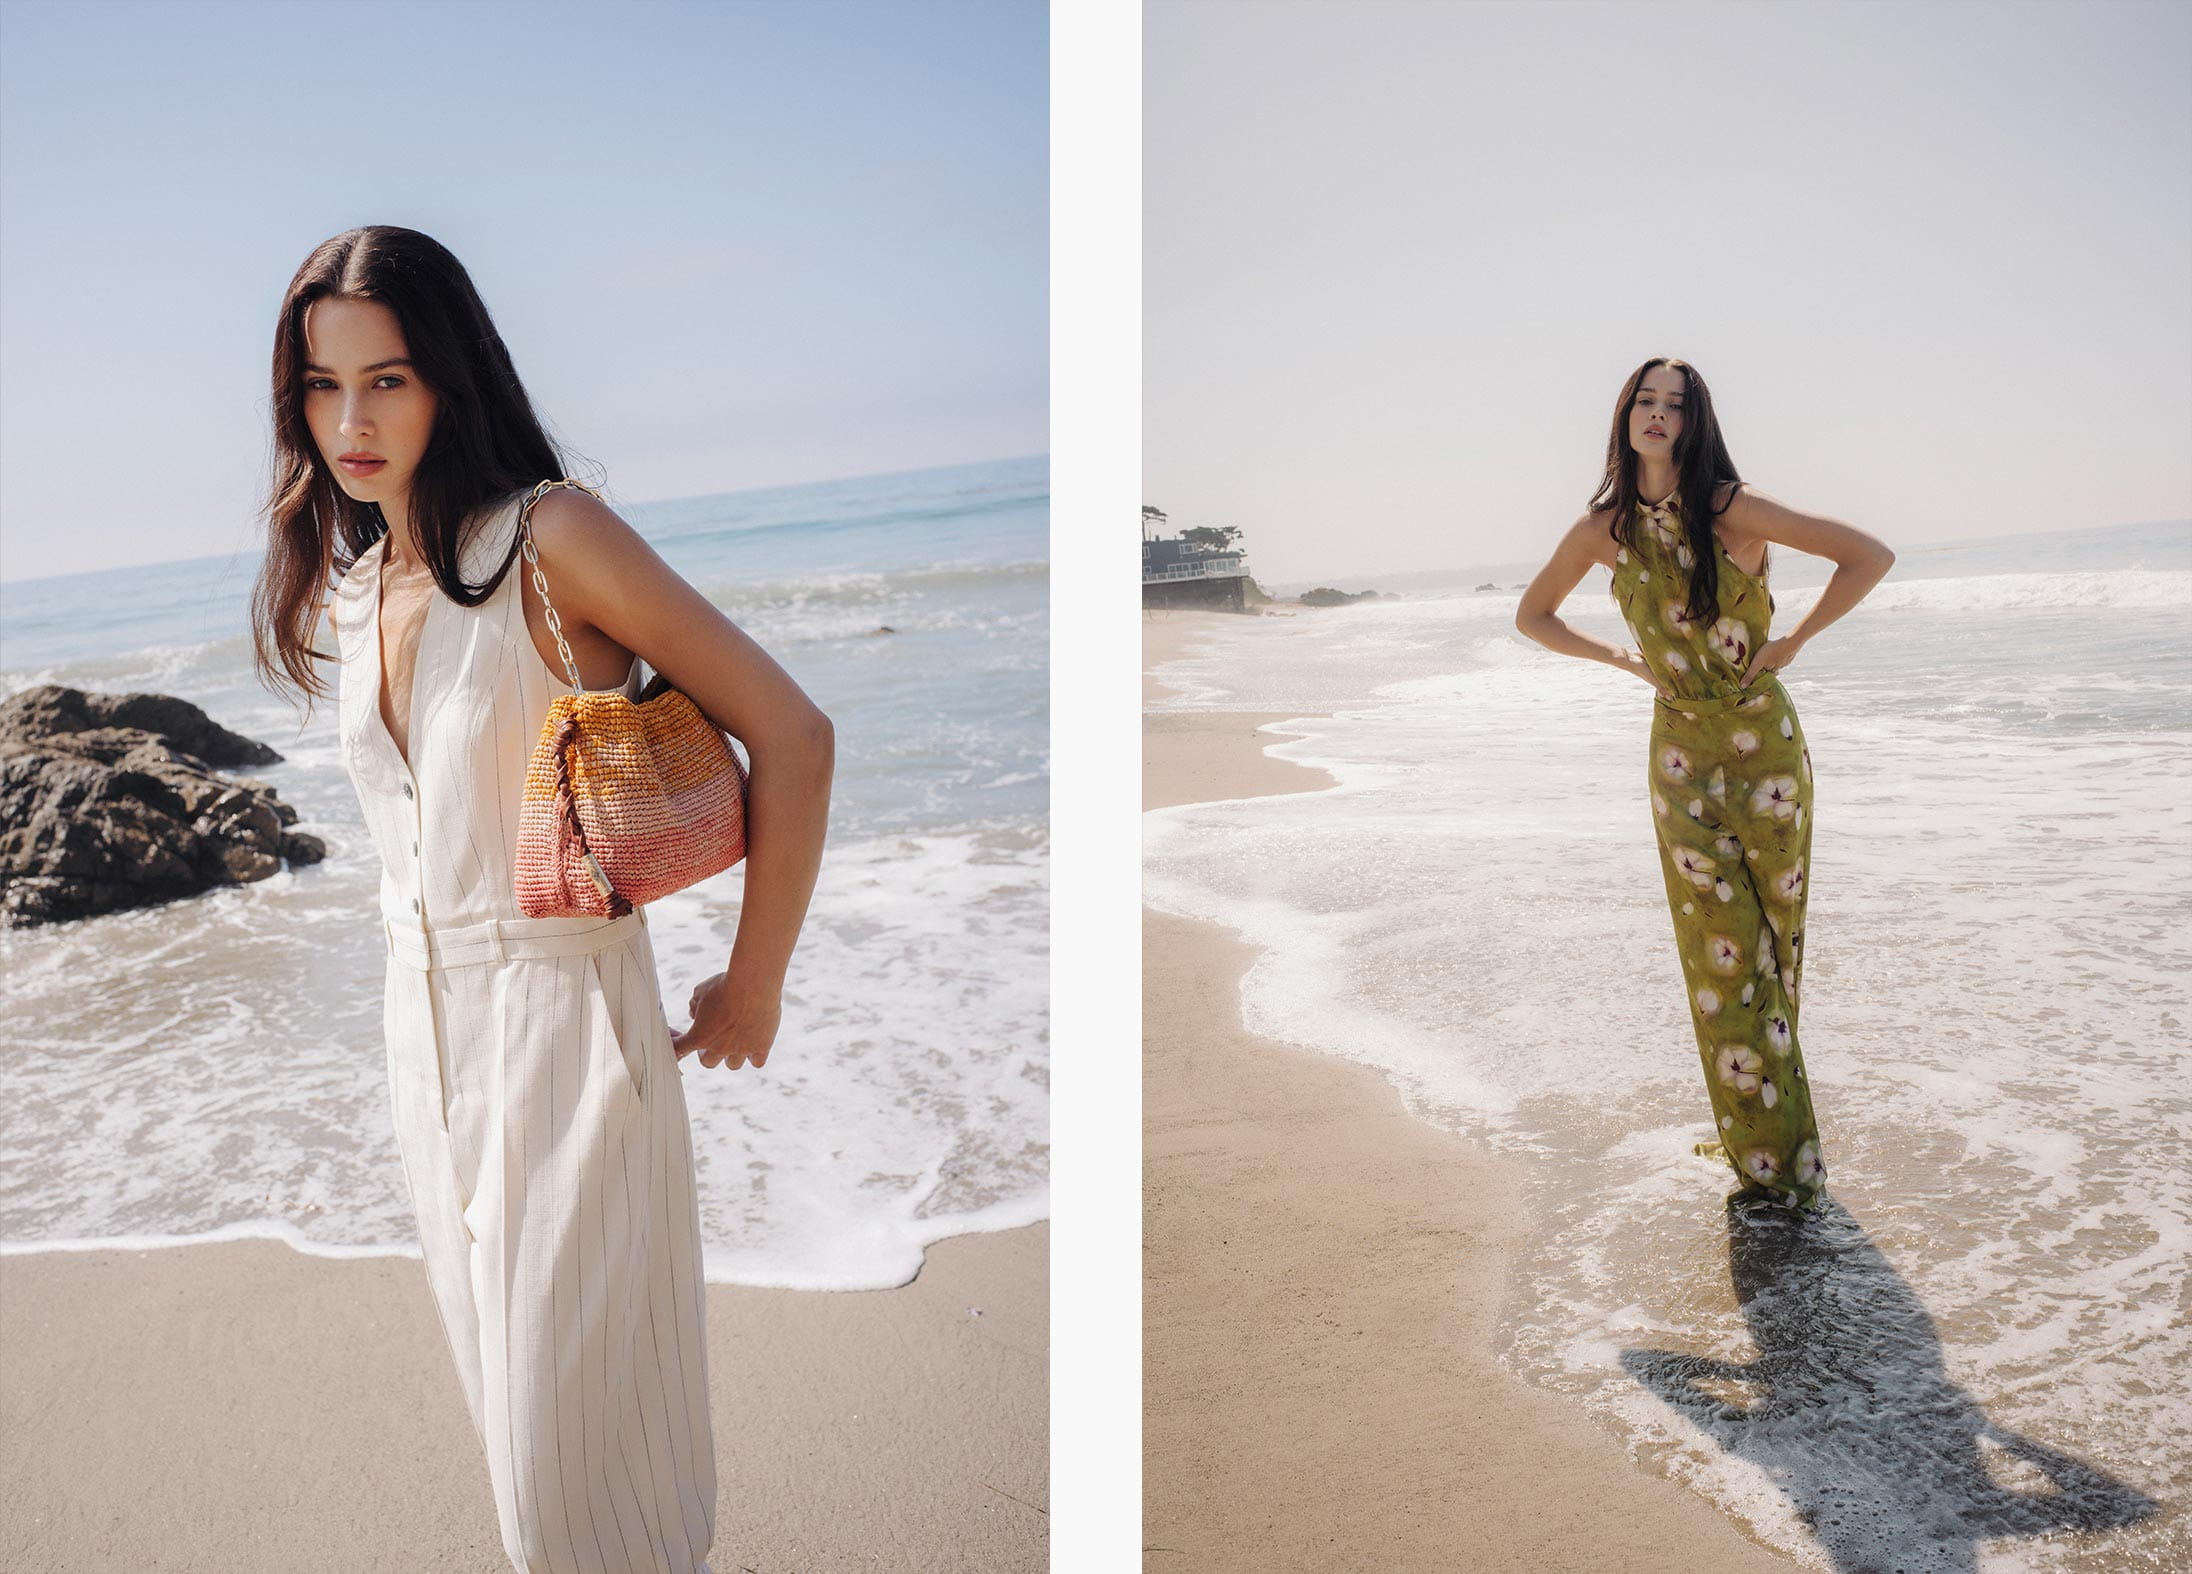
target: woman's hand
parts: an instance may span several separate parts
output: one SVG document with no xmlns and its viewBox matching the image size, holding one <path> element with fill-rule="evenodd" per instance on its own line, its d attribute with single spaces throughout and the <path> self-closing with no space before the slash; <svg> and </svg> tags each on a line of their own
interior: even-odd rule
<svg viewBox="0 0 2192 1574">
<path fill-rule="evenodd" d="M 1663 686 L 1647 664 L 1639 651 L 1632 649 L 1620 651 L 1618 660 L 1614 664 L 1640 677 L 1650 684 L 1661 698 L 1672 700 L 1674 696 Z"/>
<path fill-rule="evenodd" d="M 1744 674 L 1742 686 L 1747 689 L 1752 686 L 1760 672 L 1769 670 L 1777 673 L 1793 662 L 1802 647 L 1802 641 L 1786 636 L 1781 638 L 1770 640 L 1756 651 Z"/>
<path fill-rule="evenodd" d="M 727 1064 L 733 1069 L 764 1066 L 781 1019 L 781 988 L 736 981 L 726 972 L 710 976 L 695 987 L 688 1001 L 693 1024 L 683 1032 L 672 1030 L 672 1044 L 678 1057 L 699 1050 L 702 1065 L 710 1067 Z"/>
</svg>

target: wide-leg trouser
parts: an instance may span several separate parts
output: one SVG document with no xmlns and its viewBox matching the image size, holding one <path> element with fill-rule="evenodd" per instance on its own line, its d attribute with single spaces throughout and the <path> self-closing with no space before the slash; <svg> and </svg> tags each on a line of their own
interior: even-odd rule
<svg viewBox="0 0 2192 1574">
<path fill-rule="evenodd" d="M 1709 699 L 1659 700 L 1651 733 L 1650 787 L 1665 887 L 1722 1153 L 1745 1184 L 1793 1204 L 1813 1204 L 1824 1194 L 1825 1168 L 1797 1031 L 1812 828 L 1810 761 L 1793 705 L 1778 679 L 1769 674 L 1750 689 Z"/>
<path fill-rule="evenodd" d="M 391 924 L 384 1014 L 393 1119 L 431 1288 L 487 1463 L 505 1551 L 523 1574 L 708 1573 L 717 1484 L 708 1392 L 702 1257 L 689 1120 L 642 909 L 618 918 L 515 918 L 433 932 Z"/>
</svg>

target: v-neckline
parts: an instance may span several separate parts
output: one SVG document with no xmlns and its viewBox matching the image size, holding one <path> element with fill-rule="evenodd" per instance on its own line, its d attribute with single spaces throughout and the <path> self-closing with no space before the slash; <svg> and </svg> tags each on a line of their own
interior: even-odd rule
<svg viewBox="0 0 2192 1574">
<path fill-rule="evenodd" d="M 405 748 L 398 744 L 386 718 L 388 679 L 385 663 L 385 643 L 381 628 L 388 537 L 384 534 L 377 545 L 382 555 L 374 567 L 371 618 L 375 683 L 373 715 L 378 731 L 409 775 L 414 772 Z M 406 686 L 407 709 L 405 718 L 407 734 L 414 739 L 417 735 L 418 655 L 423 646 L 427 623 L 433 613 L 433 602 L 439 599 L 438 590 L 429 599 L 419 619 L 412 649 L 412 663 Z"/>
</svg>

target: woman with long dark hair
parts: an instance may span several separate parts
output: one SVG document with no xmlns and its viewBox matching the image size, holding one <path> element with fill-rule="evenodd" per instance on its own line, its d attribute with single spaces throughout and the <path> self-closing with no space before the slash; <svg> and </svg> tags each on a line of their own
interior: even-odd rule
<svg viewBox="0 0 2192 1574">
<path fill-rule="evenodd" d="M 519 508 L 540 482 L 568 475 L 466 270 L 442 245 L 410 229 L 368 225 L 316 247 L 291 280 L 278 317 L 272 369 L 276 470 L 253 609 L 258 667 L 270 686 L 324 695 L 312 635 L 324 612 L 335 627 L 340 748 L 382 865 L 379 909 L 388 952 L 384 1026 L 395 1130 L 435 1301 L 486 1458 L 505 1551 L 519 1570 L 707 1571 L 716 1491 L 697 1195 L 680 1057 L 729 1068 L 764 1064 L 778 1027 L 782 981 L 818 873 L 834 757 L 831 725 L 788 675 L 589 492 L 551 489 L 530 514 L 536 563 L 520 561 Z M 692 990 L 689 1029 L 669 1029 L 643 906 L 614 918 L 524 916 L 512 883 L 526 772 L 552 698 L 570 692 L 563 646 L 584 685 L 638 694 L 642 658 L 744 745 L 751 758 L 744 899 L 728 967 Z"/>
<path fill-rule="evenodd" d="M 1728 454 L 1704 379 L 1684 361 L 1654 356 L 1629 376 L 1618 398 L 1600 488 L 1519 600 L 1517 629 L 1555 652 L 1604 662 L 1640 676 L 1656 690 L 1647 779 L 1667 897 L 1719 1137 L 1699 1151 L 1724 1157 L 1739 1178 L 1741 1194 L 1808 1208 L 1824 1197 L 1826 1169 L 1797 1032 L 1813 815 L 1811 762 L 1792 702 L 1778 677 L 1811 638 L 1855 606 L 1891 567 L 1895 554 L 1875 537 L 1838 521 L 1798 512 L 1742 483 Z M 1769 547 L 1773 542 L 1833 560 L 1837 569 L 1810 611 L 1789 634 L 1772 637 Z M 1594 563 L 1605 567 L 1636 648 L 1623 650 L 1575 629 L 1556 615 L 1564 599 Z"/>
</svg>

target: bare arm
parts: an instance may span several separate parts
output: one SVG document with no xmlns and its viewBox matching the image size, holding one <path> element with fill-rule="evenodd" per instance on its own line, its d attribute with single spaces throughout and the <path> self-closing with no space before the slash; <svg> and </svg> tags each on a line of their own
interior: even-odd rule
<svg viewBox="0 0 2192 1574">
<path fill-rule="evenodd" d="M 1893 551 L 1875 536 L 1840 521 L 1800 512 L 1745 485 L 1718 521 L 1723 534 L 1734 545 L 1747 539 L 1761 539 L 1832 560 L 1837 568 L 1814 604 L 1789 634 L 1769 641 L 1756 652 L 1745 676 L 1746 684 L 1759 669 L 1784 669 L 1811 638 L 1849 611 L 1883 578 L 1896 559 Z"/>
<path fill-rule="evenodd" d="M 1603 662 L 1638 676 L 1660 689 L 1638 651 L 1616 646 L 1574 628 L 1559 617 L 1557 609 L 1593 565 L 1610 565 L 1613 545 L 1604 514 L 1585 514 L 1569 528 L 1550 558 L 1522 593 L 1514 622 L 1520 632 L 1556 653 Z"/>
<path fill-rule="evenodd" d="M 704 1065 L 744 1057 L 762 1065 L 774 1035 L 782 985 L 816 881 L 826 829 L 834 760 L 834 730 L 828 718 L 765 651 L 660 559 L 651 546 L 607 505 L 585 493 L 559 488 L 536 504 L 531 516 L 537 552 L 567 633 L 574 626 L 598 628 L 670 678 L 718 726 L 745 745 L 751 762 L 747 809 L 748 854 L 740 918 L 726 973 L 695 989 L 693 1029 L 678 1037 L 680 1054 L 700 1048 Z"/>
</svg>

